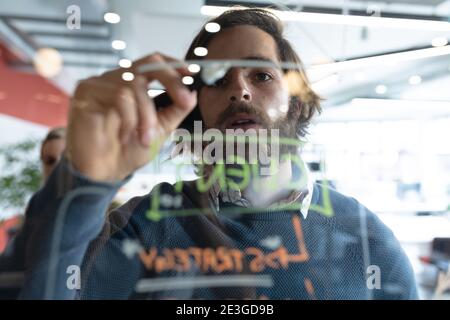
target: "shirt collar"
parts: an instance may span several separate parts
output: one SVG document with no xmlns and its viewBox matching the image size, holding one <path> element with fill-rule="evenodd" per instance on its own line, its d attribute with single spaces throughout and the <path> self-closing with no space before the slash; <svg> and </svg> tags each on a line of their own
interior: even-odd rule
<svg viewBox="0 0 450 320">
<path fill-rule="evenodd" d="M 279 206 L 292 204 L 296 202 L 300 202 L 300 212 L 305 220 L 306 219 L 311 203 L 312 198 L 314 181 L 308 168 L 302 160 L 302 169 L 301 171 L 305 176 L 298 190 L 293 190 L 288 197 L 270 205 L 269 208 L 274 208 Z M 252 207 L 251 203 L 243 197 L 240 190 L 228 188 L 229 189 L 222 190 L 218 181 L 216 180 L 211 187 L 209 191 L 209 198 L 218 212 L 220 209 L 220 203 L 219 199 L 223 202 L 233 203 L 234 204 L 243 207 Z"/>
</svg>

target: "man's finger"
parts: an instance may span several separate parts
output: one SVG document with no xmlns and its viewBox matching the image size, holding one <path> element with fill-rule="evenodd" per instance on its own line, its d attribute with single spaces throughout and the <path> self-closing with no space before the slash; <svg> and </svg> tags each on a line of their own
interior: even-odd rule
<svg viewBox="0 0 450 320">
<path fill-rule="evenodd" d="M 160 68 L 151 71 L 140 73 L 140 75 L 145 76 L 148 81 L 157 80 L 165 87 L 170 97 L 171 97 L 175 104 L 181 107 L 188 108 L 192 104 L 190 90 L 182 83 L 182 76 L 192 75 L 186 67 L 174 68 L 166 63 L 180 61 L 160 54 L 153 54 L 136 62 L 133 68 L 134 72 L 138 72 L 140 66 L 147 64 L 154 64 Z"/>
<path fill-rule="evenodd" d="M 116 95 L 116 101 L 115 105 L 120 116 L 121 122 L 120 134 L 119 134 L 122 144 L 128 143 L 133 132 L 133 131 L 137 129 L 138 123 L 138 104 L 134 93 L 132 89 L 127 87 L 120 87 Z"/>
<path fill-rule="evenodd" d="M 75 97 L 75 103 L 78 103 L 77 107 L 86 109 L 89 111 L 97 111 L 106 112 L 114 110 L 119 114 L 121 123 L 120 128 L 119 137 L 122 143 L 127 143 L 133 131 L 137 128 L 138 122 L 137 101 L 133 89 L 128 86 L 119 86 L 115 83 L 105 81 L 101 76 L 97 78 L 91 78 L 80 83 L 76 90 Z"/>
<path fill-rule="evenodd" d="M 145 78 L 141 76 L 137 76 L 134 81 L 131 82 L 131 85 L 135 94 L 137 101 L 138 125 L 138 131 L 141 143 L 145 146 L 148 147 L 150 143 L 150 138 L 149 132 L 151 128 L 155 128 L 157 125 L 157 121 L 158 121 L 155 107 L 153 102 L 150 98 L 147 93 L 147 82 Z"/>
<path fill-rule="evenodd" d="M 178 126 L 183 120 L 192 110 L 195 106 L 197 102 L 197 93 L 197 91 L 190 92 L 190 95 L 188 99 L 189 103 L 186 107 L 181 107 L 177 104 L 173 104 L 165 108 L 164 108 L 157 112 L 159 122 L 163 129 L 166 135 L 170 134 L 174 130 L 178 127 Z"/>
</svg>

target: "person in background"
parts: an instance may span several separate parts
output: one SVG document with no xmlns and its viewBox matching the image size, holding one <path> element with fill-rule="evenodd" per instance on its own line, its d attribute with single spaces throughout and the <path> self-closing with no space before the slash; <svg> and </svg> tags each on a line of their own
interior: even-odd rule
<svg viewBox="0 0 450 320">
<path fill-rule="evenodd" d="M 62 127 L 56 127 L 49 130 L 42 142 L 40 150 L 40 159 L 42 167 L 42 185 L 44 185 L 61 158 L 66 146 L 66 128 Z M 21 271 L 24 269 L 23 264 L 23 249 L 25 242 L 23 234 L 23 225 L 25 221 L 13 227 L 8 234 L 7 244 L 4 251 L 0 256 L 0 272 L 9 271 Z"/>
<path fill-rule="evenodd" d="M 60 160 L 66 147 L 66 127 L 55 127 L 49 131 L 42 142 L 40 152 L 40 159 L 42 167 L 42 185 L 44 185 L 50 176 Z M 25 219 L 21 219 L 22 221 L 9 230 L 7 244 L 4 251 L 0 256 L 0 272 L 9 271 L 24 271 L 23 258 L 23 252 L 24 238 L 22 230 Z M 108 212 L 115 209 L 121 205 L 120 201 L 113 200 L 108 208 Z"/>
<path fill-rule="evenodd" d="M 46 181 L 59 161 L 64 150 L 66 145 L 66 129 L 63 127 L 58 127 L 50 130 L 43 141 L 41 146 L 40 159 L 42 164 L 43 184 Z"/>
</svg>

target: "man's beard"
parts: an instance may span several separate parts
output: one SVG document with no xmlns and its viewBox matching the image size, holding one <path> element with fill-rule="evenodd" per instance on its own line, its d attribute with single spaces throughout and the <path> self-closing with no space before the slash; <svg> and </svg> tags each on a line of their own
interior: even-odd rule
<svg viewBox="0 0 450 320">
<path fill-rule="evenodd" d="M 241 102 L 242 103 L 231 104 L 220 114 L 215 124 L 215 128 L 219 129 L 222 133 L 226 134 L 226 120 L 240 113 L 245 113 L 257 117 L 261 129 L 266 129 L 269 134 L 268 135 L 267 147 L 270 148 L 270 139 L 274 136 L 270 133 L 274 130 L 278 130 L 280 140 L 279 147 L 279 151 L 280 155 L 291 154 L 297 153 L 300 144 L 300 140 L 297 131 L 298 121 L 300 114 L 300 110 L 290 105 L 288 112 L 283 113 L 277 119 L 272 120 L 267 113 L 261 108 L 256 107 L 252 104 Z"/>
</svg>

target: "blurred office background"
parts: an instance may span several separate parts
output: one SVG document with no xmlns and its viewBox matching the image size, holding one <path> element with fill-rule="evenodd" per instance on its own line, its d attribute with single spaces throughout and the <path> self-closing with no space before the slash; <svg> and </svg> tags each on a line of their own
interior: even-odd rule
<svg viewBox="0 0 450 320">
<path fill-rule="evenodd" d="M 78 80 L 99 74 L 156 50 L 181 59 L 190 41 L 208 17 L 216 15 L 232 4 L 271 6 L 279 10 L 281 19 L 286 22 L 286 35 L 301 56 L 314 87 L 324 99 L 323 112 L 313 123 L 303 154 L 317 180 L 327 179 L 341 192 L 356 198 L 379 216 L 394 232 L 409 256 L 417 275 L 423 298 L 431 298 L 437 271 L 436 267 L 419 259 L 424 256 L 430 256 L 440 238 L 450 238 L 450 44 L 450 0 L 434 0 L 334 1 L 328 0 L 236 1 L 180 0 L 149 1 L 143 0 L 17 0 L 0 2 L 0 148 L 30 161 L 39 162 L 39 144 L 50 127 L 65 125 L 70 97 Z M 126 201 L 130 196 L 145 193 L 161 181 L 175 182 L 175 170 L 172 164 L 160 161 L 142 169 L 118 194 L 118 201 Z M 0 251 L 6 237 L 5 230 L 17 222 L 25 207 L 7 203 L 14 196 L 7 195 L 0 204 Z M 1 176 L 27 174 L 13 158 L 13 165 L 0 171 Z M 25 198 L 29 195 L 29 182 L 26 177 L 19 186 L 11 179 L 9 186 L 18 189 L 19 195 Z M 36 145 L 21 151 L 17 148 L 26 140 Z M 157 85 L 149 89 L 149 95 L 156 95 L 161 88 Z M 194 178 L 192 171 L 185 171 L 184 178 Z"/>
</svg>

